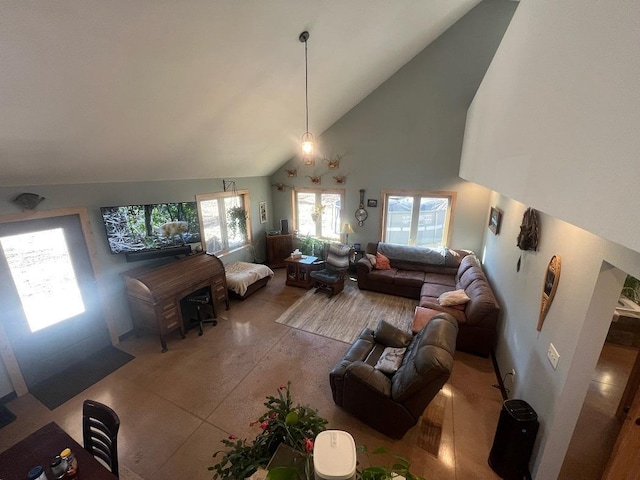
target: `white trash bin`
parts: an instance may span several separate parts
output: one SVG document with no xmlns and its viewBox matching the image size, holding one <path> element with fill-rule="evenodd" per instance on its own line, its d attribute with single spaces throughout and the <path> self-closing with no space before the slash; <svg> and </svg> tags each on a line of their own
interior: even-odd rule
<svg viewBox="0 0 640 480">
<path fill-rule="evenodd" d="M 353 437 L 347 431 L 333 430 L 326 430 L 317 435 L 314 443 L 313 454 L 315 476 L 315 480 L 354 480 L 356 471 L 356 449 Z"/>
</svg>

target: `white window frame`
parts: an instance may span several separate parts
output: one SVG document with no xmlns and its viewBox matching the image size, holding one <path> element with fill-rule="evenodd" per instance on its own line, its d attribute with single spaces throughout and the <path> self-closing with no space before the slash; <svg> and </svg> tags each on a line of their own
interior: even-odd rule
<svg viewBox="0 0 640 480">
<path fill-rule="evenodd" d="M 311 193 L 316 195 L 316 204 L 320 204 L 322 195 L 325 194 L 340 195 L 340 212 L 337 218 L 337 222 L 336 226 L 337 230 L 337 236 L 327 236 L 326 232 L 322 233 L 322 219 L 316 220 L 316 233 L 320 231 L 320 235 L 315 235 L 316 238 L 334 241 L 340 241 L 340 225 L 341 225 L 344 212 L 345 198 L 345 189 L 309 188 L 299 188 L 292 189 L 291 195 L 291 199 L 293 215 L 294 230 L 299 231 L 300 229 L 300 214 L 297 194 L 300 193 L 310 194 Z"/>
<path fill-rule="evenodd" d="M 444 198 L 448 200 L 448 207 L 446 211 L 442 237 L 442 246 L 450 247 L 453 218 L 455 208 L 457 193 L 453 191 L 432 191 L 410 190 L 382 190 L 382 211 L 381 232 L 380 236 L 381 240 L 385 242 L 389 241 L 387 237 L 388 208 L 389 198 L 394 196 L 413 197 L 414 203 L 410 223 L 410 229 L 408 246 L 416 243 L 417 232 L 419 224 L 419 208 L 414 207 L 419 206 L 421 198 Z"/>
<path fill-rule="evenodd" d="M 246 248 L 252 245 L 251 219 L 249 214 L 250 210 L 250 205 L 249 190 L 244 189 L 232 191 L 202 194 L 196 195 L 196 200 L 200 225 L 200 229 L 202 240 L 202 248 L 209 253 L 212 253 L 219 257 L 223 256 L 231 252 Z M 247 229 L 247 233 L 245 241 L 240 245 L 235 245 L 230 248 L 227 220 L 227 213 L 224 207 L 224 201 L 219 201 L 234 197 L 239 197 L 241 204 L 247 213 L 247 219 L 246 223 Z M 221 238 L 221 248 L 210 251 L 207 250 L 208 240 L 205 228 L 206 222 L 201 203 L 202 201 L 218 200 L 218 211 L 220 220 Z"/>
</svg>

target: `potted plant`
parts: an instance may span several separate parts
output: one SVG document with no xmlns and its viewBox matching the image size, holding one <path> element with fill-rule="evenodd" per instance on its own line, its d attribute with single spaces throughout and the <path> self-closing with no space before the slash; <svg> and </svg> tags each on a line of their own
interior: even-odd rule
<svg viewBox="0 0 640 480">
<path fill-rule="evenodd" d="M 424 478 L 413 474 L 409 471 L 410 463 L 405 457 L 390 453 L 385 447 L 379 447 L 370 453 L 374 455 L 388 455 L 392 460 L 392 466 L 371 465 L 356 472 L 356 478 L 359 480 L 393 480 L 398 474 L 408 480 L 424 480 Z M 362 445 L 357 447 L 357 451 L 368 455 L 368 451 L 366 446 Z"/>
<path fill-rule="evenodd" d="M 235 206 L 230 208 L 227 212 L 228 227 L 233 237 L 235 237 L 238 231 L 243 238 L 247 238 L 247 212 L 244 208 L 239 206 Z"/>
</svg>

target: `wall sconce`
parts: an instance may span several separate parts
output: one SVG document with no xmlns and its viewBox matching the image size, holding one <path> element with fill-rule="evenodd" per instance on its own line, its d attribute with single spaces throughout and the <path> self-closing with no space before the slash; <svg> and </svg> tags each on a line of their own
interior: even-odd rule
<svg viewBox="0 0 640 480">
<path fill-rule="evenodd" d="M 344 176 L 334 176 L 333 178 L 335 179 L 336 183 L 337 184 L 342 185 L 346 183 L 346 177 Z"/>
<path fill-rule="evenodd" d="M 293 168 L 295 169 L 285 169 L 285 173 L 286 172 L 288 177 L 296 177 L 297 175 L 297 169 Z"/>
<path fill-rule="evenodd" d="M 278 183 L 276 184 L 272 184 L 272 186 L 276 187 L 278 191 L 286 191 L 286 188 L 291 186 L 282 183 Z"/>
<path fill-rule="evenodd" d="M 345 155 L 337 155 L 335 159 L 325 158 L 322 160 L 327 162 L 330 169 L 334 169 L 339 168 L 341 158 Z"/>
<path fill-rule="evenodd" d="M 311 176 L 307 175 L 306 177 L 310 178 L 312 184 L 321 184 L 321 176 Z"/>
</svg>

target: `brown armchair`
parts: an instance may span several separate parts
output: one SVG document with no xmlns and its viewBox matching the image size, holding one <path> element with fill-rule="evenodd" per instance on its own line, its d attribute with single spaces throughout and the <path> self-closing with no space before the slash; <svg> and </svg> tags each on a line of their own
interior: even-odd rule
<svg viewBox="0 0 640 480">
<path fill-rule="evenodd" d="M 447 313 L 439 313 L 419 332 L 413 336 L 381 320 L 375 331 L 365 328 L 341 360 L 330 373 L 330 381 L 334 402 L 373 428 L 394 439 L 399 439 L 417 422 L 427 406 L 447 381 L 452 370 L 458 326 L 456 319 Z M 386 374 L 374 367 L 386 347 L 406 348 L 400 367 L 394 374 Z"/>
<path fill-rule="evenodd" d="M 310 276 L 314 281 L 313 285 L 316 289 L 315 293 L 322 291 L 327 292 L 329 298 L 335 294 L 343 291 L 345 274 L 348 269 L 351 250 L 349 246 L 337 243 L 332 243 L 327 245 L 326 250 L 326 254 L 324 262 L 317 262 L 324 264 L 322 269 L 310 272 Z"/>
</svg>

